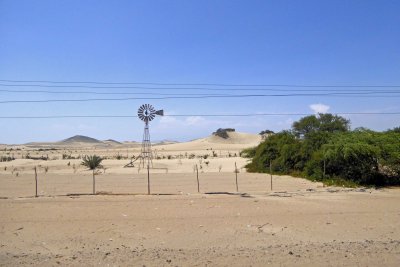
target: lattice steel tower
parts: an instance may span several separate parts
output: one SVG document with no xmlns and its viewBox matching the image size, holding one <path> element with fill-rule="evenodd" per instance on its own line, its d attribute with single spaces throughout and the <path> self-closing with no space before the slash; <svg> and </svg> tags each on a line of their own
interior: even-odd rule
<svg viewBox="0 0 400 267">
<path fill-rule="evenodd" d="M 154 119 L 156 115 L 163 116 L 164 114 L 163 110 L 160 110 L 156 111 L 151 104 L 143 104 L 138 110 L 138 116 L 141 120 L 145 122 L 142 145 L 141 149 L 141 153 L 139 157 L 140 160 L 139 165 L 139 170 L 142 166 L 142 168 L 149 167 L 153 167 L 152 158 L 153 160 L 153 155 L 151 147 L 150 135 L 149 128 L 149 122 L 153 120 Z"/>
</svg>

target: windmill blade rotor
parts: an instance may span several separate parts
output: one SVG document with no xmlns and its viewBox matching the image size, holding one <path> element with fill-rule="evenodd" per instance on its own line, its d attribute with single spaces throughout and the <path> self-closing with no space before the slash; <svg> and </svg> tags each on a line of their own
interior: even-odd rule
<svg viewBox="0 0 400 267">
<path fill-rule="evenodd" d="M 144 104 L 140 106 L 138 110 L 138 116 L 141 120 L 146 122 L 146 123 L 153 120 L 154 119 L 156 115 L 162 116 L 164 115 L 164 111 L 162 110 L 155 110 L 155 108 L 150 104 Z"/>
</svg>

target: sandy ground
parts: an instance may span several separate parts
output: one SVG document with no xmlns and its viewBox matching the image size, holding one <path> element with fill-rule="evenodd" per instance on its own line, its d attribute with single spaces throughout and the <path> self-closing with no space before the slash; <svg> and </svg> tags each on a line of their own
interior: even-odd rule
<svg viewBox="0 0 400 267">
<path fill-rule="evenodd" d="M 354 189 L 327 187 L 303 179 L 284 176 L 273 176 L 273 190 L 269 174 L 253 174 L 245 172 L 246 159 L 234 157 L 247 143 L 239 141 L 234 144 L 213 143 L 213 150 L 218 150 L 218 157 L 203 159 L 197 156 L 210 153 L 210 141 L 198 140 L 190 144 L 176 144 L 159 147 L 159 151 L 174 157 L 155 160 L 156 169 L 150 171 L 151 195 L 147 195 L 147 173 L 137 168 L 122 168 L 129 161 L 110 159 L 103 162 L 106 169 L 96 176 L 96 196 L 90 195 L 92 191 L 92 174 L 80 165 L 80 159 L 43 161 L 22 159 L 0 163 L 0 266 L 38 265 L 43 266 L 316 266 L 400 266 L 400 188 L 372 189 Z M 74 148 L 69 150 L 79 154 L 83 151 L 112 155 L 123 148 L 95 150 Z M 38 169 L 38 198 L 34 198 L 35 188 L 33 167 Z M 197 192 L 197 179 L 193 168 L 196 164 L 203 167 L 199 170 L 200 193 Z M 239 169 L 238 178 L 239 192 L 236 192 L 234 167 L 235 161 Z M 185 153 L 197 155 L 192 159 L 186 158 Z"/>
<path fill-rule="evenodd" d="M 192 174 L 151 174 L 151 185 L 152 195 L 147 195 L 147 178 L 143 173 L 132 178 L 128 175 L 101 175 L 97 177 L 97 191 L 104 193 L 96 196 L 89 195 L 92 188 L 90 175 L 72 178 L 67 175 L 50 175 L 46 178 L 53 182 L 39 184 L 41 198 L 33 198 L 32 184 L 20 177 L 1 175 L 0 206 L 0 266 L 28 265 L 107 266 L 295 266 L 397 266 L 400 262 L 400 189 L 367 190 L 323 187 L 319 184 L 297 178 L 273 176 L 274 190 L 270 190 L 270 176 L 261 174 L 239 173 L 239 193 L 236 193 L 234 173 L 205 173 L 200 175 L 200 194 L 197 193 L 196 177 Z M 79 193 L 83 195 L 66 195 L 70 193 Z"/>
</svg>

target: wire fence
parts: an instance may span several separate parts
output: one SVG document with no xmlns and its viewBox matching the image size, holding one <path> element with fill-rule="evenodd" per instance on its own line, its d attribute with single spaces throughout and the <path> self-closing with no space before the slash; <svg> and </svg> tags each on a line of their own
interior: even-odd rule
<svg viewBox="0 0 400 267">
<path fill-rule="evenodd" d="M 317 185 L 303 179 L 292 178 L 287 176 L 273 176 L 269 174 L 265 174 L 241 172 L 238 168 L 233 167 L 231 172 L 200 172 L 197 167 L 195 172 L 185 173 L 162 173 L 152 169 L 147 170 L 143 170 L 139 173 L 132 172 L 123 174 L 111 173 L 97 173 L 95 176 L 95 195 L 144 195 L 148 194 L 157 195 L 171 194 L 172 195 L 183 195 L 213 193 L 221 192 L 230 193 L 269 192 L 305 190 Z M 36 171 L 34 170 L 20 174 L 16 173 L 10 174 L 0 174 L 0 180 L 2 184 L 0 191 L 0 198 L 25 197 L 31 197 L 36 196 L 40 197 L 86 195 L 92 194 L 93 178 L 91 171 L 79 172 L 74 174 L 60 173 L 46 173 L 41 170 Z"/>
</svg>

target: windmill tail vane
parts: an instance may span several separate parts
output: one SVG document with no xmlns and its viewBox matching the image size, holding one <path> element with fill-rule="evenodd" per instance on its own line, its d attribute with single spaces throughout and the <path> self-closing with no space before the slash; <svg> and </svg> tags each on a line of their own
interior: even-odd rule
<svg viewBox="0 0 400 267">
<path fill-rule="evenodd" d="M 153 167 L 152 161 L 153 157 L 153 154 L 151 148 L 150 136 L 149 127 L 149 122 L 153 120 L 156 116 L 156 115 L 160 116 L 164 116 L 164 111 L 162 110 L 155 110 L 153 106 L 149 104 L 144 104 L 139 107 L 138 112 L 138 118 L 145 122 L 141 152 L 139 159 L 140 159 L 139 168 L 139 170 L 141 166 L 143 169 L 146 165 L 149 167 Z"/>
<path fill-rule="evenodd" d="M 159 110 L 155 112 L 155 114 L 160 116 L 164 116 L 164 110 Z"/>
</svg>

